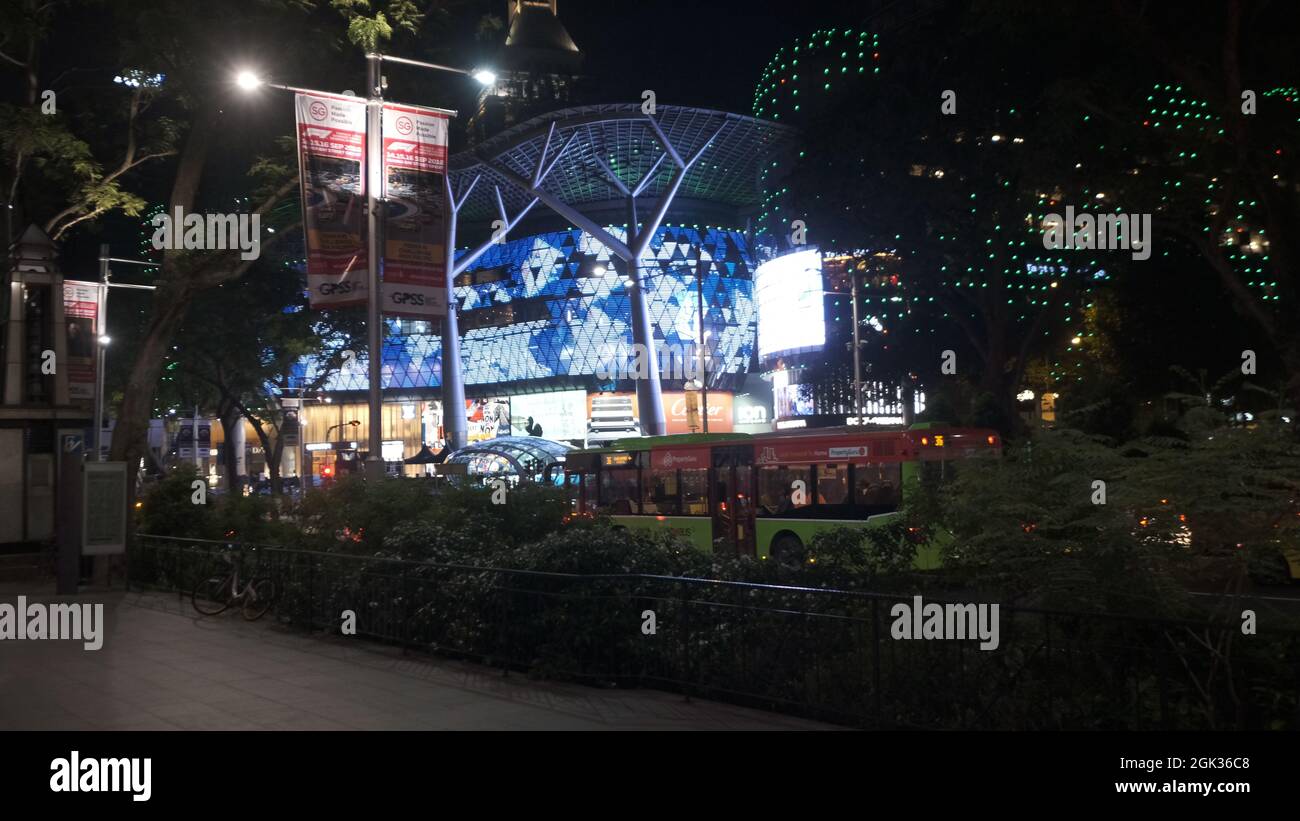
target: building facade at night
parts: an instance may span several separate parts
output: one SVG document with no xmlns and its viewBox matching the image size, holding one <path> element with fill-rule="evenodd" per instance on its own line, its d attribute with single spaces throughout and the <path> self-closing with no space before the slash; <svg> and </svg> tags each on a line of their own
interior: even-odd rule
<svg viewBox="0 0 1300 821">
<path fill-rule="evenodd" d="M 756 276 L 756 299 L 759 321 L 756 349 L 759 374 L 772 385 L 774 422 L 777 429 L 852 425 L 895 426 L 912 421 L 905 413 L 904 378 L 890 364 L 891 339 L 885 324 L 895 324 L 888 315 L 904 304 L 899 257 L 890 253 L 844 254 L 812 249 L 775 256 L 759 266 Z M 853 277 L 858 281 L 861 398 L 855 402 L 853 371 Z M 909 398 L 913 414 L 924 410 L 924 392 L 917 392 Z M 864 311 L 875 300 L 878 308 Z"/>
<path fill-rule="evenodd" d="M 820 248 L 826 345 L 767 357 L 758 345 L 763 376 L 773 380 L 777 427 L 810 427 L 856 423 L 852 323 L 858 322 L 859 372 L 863 424 L 901 424 L 924 409 L 924 387 L 899 350 L 923 351 L 936 363 L 942 346 L 932 342 L 954 325 L 976 325 L 989 306 L 1007 315 L 1007 323 L 1074 342 L 1061 347 L 1074 350 L 1091 291 L 1110 277 L 1096 260 L 1073 259 L 1037 248 L 1038 228 L 1031 220 L 1014 227 L 1020 234 L 996 238 L 1000 247 L 1015 244 L 1024 249 L 994 264 L 977 258 L 935 271 L 921 271 L 906 242 L 873 247 L 861 237 L 820 230 L 794 200 L 789 182 L 807 156 L 804 144 L 787 163 L 762 169 L 763 202 L 757 254 L 775 257 L 768 265 L 781 266 L 782 255 L 798 256 L 809 247 Z M 934 4 L 922 4 L 905 20 L 874 19 L 872 30 L 820 29 L 779 50 L 762 72 L 753 97 L 753 114 L 804 129 L 824 128 L 836 120 L 835 113 L 859 100 L 881 94 L 912 54 L 891 51 L 891 45 L 937 10 Z M 964 195 L 966 182 L 951 170 L 920 162 L 887 169 L 879 165 L 863 139 L 860 173 L 905 175 L 923 185 L 951 186 Z M 990 153 L 1018 143 L 1013 108 L 1006 117 L 1006 133 L 957 133 L 953 142 L 966 142 Z M 1065 184 L 1040 194 L 1039 207 L 1050 211 L 1070 188 Z M 1067 376 L 1066 364 L 1047 362 L 1049 380 L 1060 381 Z M 944 236 L 928 236 L 914 242 L 940 244 Z M 941 289 L 953 298 L 937 304 L 934 293 Z M 763 327 L 765 301 L 759 296 L 759 323 Z M 1051 297 L 1067 291 L 1077 297 L 1063 301 Z M 1107 208 L 1089 194 L 1090 208 Z M 817 287 L 816 277 L 809 277 L 807 288 Z M 929 139 L 937 135 L 919 133 L 916 139 Z"/>
<path fill-rule="evenodd" d="M 391 463 L 445 445 L 446 413 L 466 413 L 469 443 L 541 429 L 541 437 L 577 445 L 594 445 L 642 432 L 637 396 L 637 356 L 647 354 L 658 359 L 667 433 L 770 429 L 770 389 L 751 374 L 755 360 L 754 221 L 760 207 L 759 168 L 788 149 L 795 132 L 779 124 L 734 113 L 661 104 L 650 118 L 637 103 L 569 105 L 577 91 L 581 56 L 556 15 L 554 2 L 510 2 L 510 19 L 498 86 L 484 93 L 468 124 L 473 147 L 449 158 L 452 186 L 469 190 L 456 235 L 472 247 L 491 235 L 498 194 L 510 214 L 527 209 L 531 198 L 521 183 L 542 158 L 556 165 L 545 184 L 548 193 L 589 220 L 586 231 L 556 208 L 537 205 L 504 240 L 490 248 L 454 281 L 453 298 L 459 326 L 466 409 L 444 409 L 441 322 L 390 318 L 384 353 L 384 460 Z M 301 413 L 304 468 L 317 475 L 344 449 L 368 450 L 367 369 L 361 356 L 353 370 L 328 374 L 318 395 L 306 397 Z M 652 352 L 633 350 L 632 272 L 610 243 L 629 245 L 629 201 L 635 201 L 637 229 L 666 204 L 662 220 L 639 259 L 640 289 L 648 308 Z M 294 379 L 301 384 L 319 382 L 321 362 L 305 360 Z M 299 475 L 298 455 L 285 449 L 284 474 Z M 698 158 L 680 171 L 679 156 Z"/>
<path fill-rule="evenodd" d="M 523 436 L 530 416 L 548 438 L 582 445 L 637 432 L 632 378 L 618 379 L 619 369 L 632 370 L 624 356 L 630 337 L 630 309 L 623 266 L 581 230 L 569 229 L 525 236 L 493 248 L 459 279 L 455 291 L 460 311 L 470 442 L 511 433 Z M 754 266 L 744 234 L 737 230 L 673 225 L 662 226 L 651 244 L 650 313 L 662 352 L 697 352 L 701 298 L 708 349 L 705 369 L 710 395 L 710 430 L 733 430 L 732 394 L 744 383 L 753 359 L 756 322 L 752 274 Z M 423 444 L 443 446 L 441 337 L 427 322 L 389 319 L 390 334 L 385 349 L 385 398 L 395 411 L 385 421 L 388 456 L 411 455 Z M 327 427 L 360 420 L 365 431 L 366 370 L 359 368 L 333 373 L 324 383 L 325 402 L 309 402 L 305 412 L 307 445 L 328 444 Z M 685 410 L 687 380 L 664 371 L 665 402 L 671 432 L 689 432 L 692 423 Z M 317 362 L 303 362 L 302 378 L 315 382 Z M 334 434 L 351 438 L 343 427 Z"/>
<path fill-rule="evenodd" d="M 797 158 L 788 157 L 762 170 L 763 204 L 759 214 L 761 254 L 769 258 L 759 277 L 779 287 L 760 288 L 758 362 L 763 378 L 772 384 L 774 423 L 780 429 L 858 424 L 877 426 L 905 424 L 924 408 L 924 397 L 913 392 L 910 380 L 887 365 L 888 349 L 911 321 L 911 298 L 904 285 L 905 263 L 893 249 L 864 249 L 856 237 L 828 237 L 800 220 L 804 216 L 792 205 L 787 181 Z M 753 99 L 754 115 L 806 128 L 847 93 L 887 81 L 880 29 L 820 29 L 779 50 L 761 74 Z M 779 320 L 785 305 L 799 303 L 802 312 L 794 341 L 780 338 L 789 326 Z M 859 321 L 859 397 L 855 398 L 853 343 L 854 316 Z M 877 18 L 876 23 L 887 30 L 894 24 Z"/>
</svg>

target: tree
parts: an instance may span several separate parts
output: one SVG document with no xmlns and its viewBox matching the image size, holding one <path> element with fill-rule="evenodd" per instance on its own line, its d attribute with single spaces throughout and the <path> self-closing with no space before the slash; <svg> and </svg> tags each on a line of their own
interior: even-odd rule
<svg viewBox="0 0 1300 821">
<path fill-rule="evenodd" d="M 247 420 L 253 427 L 266 458 L 273 495 L 281 494 L 280 463 L 285 441 L 280 432 L 284 416 L 279 396 L 316 392 L 343 365 L 343 350 L 354 350 L 365 337 L 360 317 L 355 311 L 309 312 L 301 273 L 284 258 L 262 258 L 241 283 L 220 285 L 197 298 L 175 340 L 164 384 L 192 391 L 195 383 L 207 389 L 225 430 L 225 447 L 222 455 L 232 492 L 237 456 L 233 448 L 235 426 Z M 305 357 L 314 357 L 319 364 L 309 384 L 291 385 L 293 367 Z"/>
<path fill-rule="evenodd" d="M 1239 318 L 1244 319 L 1260 343 L 1250 347 L 1272 354 L 1292 407 L 1300 407 L 1300 315 L 1293 303 L 1300 295 L 1300 194 L 1295 183 L 1300 172 L 1294 147 L 1300 143 L 1300 93 L 1292 85 L 1300 64 L 1292 39 L 1299 18 L 1292 4 L 1247 4 L 1238 2 L 1199 4 L 1197 10 L 1148 4 L 1136 7 L 1115 1 L 1110 15 L 1094 15 L 1078 20 L 1084 41 L 1116 43 L 1115 58 L 1098 67 L 1091 83 L 1076 90 L 1094 117 L 1097 138 L 1123 148 L 1127 162 L 1112 169 L 1125 180 L 1127 207 L 1154 214 L 1158 239 L 1165 248 L 1186 248 L 1202 260 L 1195 273 L 1212 277 Z M 1224 352 L 1237 358 L 1241 350 Z"/>
<path fill-rule="evenodd" d="M 167 74 L 175 99 L 188 115 L 190 126 L 173 173 L 167 211 L 193 213 L 205 202 L 215 202 L 219 186 L 208 180 L 208 196 L 200 198 L 215 147 L 222 143 L 221 117 L 225 101 L 209 78 L 228 69 L 230 43 L 254 49 L 259 39 L 265 53 L 275 53 L 294 64 L 320 70 L 319 55 L 340 52 L 346 44 L 371 50 L 396 32 L 414 33 L 424 19 L 422 8 L 409 0 L 390 0 L 376 8 L 364 2 L 303 2 L 284 0 L 230 10 L 196 0 L 150 1 L 124 5 L 123 11 L 139 21 L 140 35 L 130 51 L 148 71 Z M 148 323 L 126 384 L 113 443 L 113 458 L 133 463 L 142 456 L 156 387 L 172 342 L 197 294 L 240 279 L 254 264 L 239 257 L 239 251 L 181 251 L 168 249 L 162 252 L 161 269 Z M 242 187 L 253 190 L 251 213 L 270 219 L 275 232 L 261 245 L 264 253 L 299 223 L 277 206 L 289 199 L 297 186 L 293 165 L 261 162 L 254 167 L 256 183 Z M 344 36 L 313 14 L 329 6 L 347 26 Z M 337 73 L 337 62 L 322 68 Z"/>
<path fill-rule="evenodd" d="M 137 71 L 102 77 L 89 85 L 75 83 L 73 70 L 57 72 L 59 54 L 70 47 L 66 32 L 56 31 L 56 22 L 74 10 L 85 13 L 91 4 L 42 0 L 19 0 L 0 6 L 0 66 L 18 70 L 18 86 L 3 96 L 13 101 L 0 103 L 0 207 L 6 212 L 5 244 L 12 242 L 23 223 L 37 218 L 51 237 L 59 241 L 69 229 L 115 210 L 134 217 L 146 205 L 143 198 L 123 186 L 142 165 L 175 154 L 176 125 L 170 118 L 150 112 L 160 90 L 157 78 Z M 98 157 L 115 155 L 116 159 L 107 167 Z M 44 46 L 53 45 L 48 58 Z"/>
</svg>

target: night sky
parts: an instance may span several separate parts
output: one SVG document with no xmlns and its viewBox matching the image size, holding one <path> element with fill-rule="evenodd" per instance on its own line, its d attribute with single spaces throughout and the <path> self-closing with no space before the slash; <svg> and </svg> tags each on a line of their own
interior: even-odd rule
<svg viewBox="0 0 1300 821">
<path fill-rule="evenodd" d="M 601 87 L 639 102 L 642 89 L 655 89 L 659 103 L 696 105 L 749 114 L 754 87 L 764 67 L 778 49 L 794 41 L 795 37 L 822 27 L 862 23 L 871 7 L 892 4 L 870 3 L 741 1 L 661 0 L 634 3 L 627 0 L 559 0 L 559 16 L 586 57 L 585 73 L 601 80 Z"/>
<path fill-rule="evenodd" d="M 779 48 L 818 28 L 867 24 L 875 12 L 896 13 L 901 0 L 869 0 L 865 2 L 800 2 L 720 0 L 559 0 L 559 17 L 585 56 L 584 69 L 593 102 L 640 102 L 643 89 L 654 89 L 659 104 L 699 106 L 750 115 L 754 88 L 763 68 Z M 213 157 L 215 179 L 237 184 L 253 155 L 266 150 L 268 139 L 292 129 L 292 112 L 286 102 L 272 99 L 248 104 L 232 95 L 228 121 L 239 125 L 226 134 L 225 148 Z M 456 107 L 467 112 L 473 104 L 473 86 L 411 69 L 390 68 L 392 98 L 420 104 Z M 101 220 L 102 233 L 82 232 L 70 238 L 64 249 L 64 258 L 76 275 L 89 278 L 99 243 L 106 238 L 117 247 L 135 244 L 139 221 L 114 214 Z M 505 2 L 490 2 L 463 9 L 450 27 L 440 29 L 442 38 L 471 44 L 479 10 L 505 18 Z M 285 66 L 282 81 L 332 89 L 350 84 L 341 77 L 302 76 L 303 66 Z M 244 47 L 256 57 L 230 57 L 233 62 L 260 64 L 274 70 L 276 55 L 249 44 Z M 171 178 L 161 166 L 142 170 L 146 177 L 159 177 L 151 197 L 166 198 Z M 476 43 L 471 50 L 493 52 L 504 42 L 504 30 L 493 41 Z M 475 59 L 463 53 L 442 58 L 459 63 Z M 355 62 L 357 87 L 363 63 L 358 56 Z M 442 54 L 411 54 L 416 57 L 439 60 Z M 83 24 L 89 28 L 99 24 L 93 14 Z M 229 88 L 215 88 L 216 93 L 230 94 Z"/>
</svg>

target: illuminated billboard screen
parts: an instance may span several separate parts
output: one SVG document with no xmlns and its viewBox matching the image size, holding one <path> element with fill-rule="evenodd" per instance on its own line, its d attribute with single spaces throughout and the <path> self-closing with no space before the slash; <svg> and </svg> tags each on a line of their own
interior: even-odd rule
<svg viewBox="0 0 1300 821">
<path fill-rule="evenodd" d="M 511 396 L 511 433 L 515 436 L 528 436 L 527 426 L 529 419 L 542 428 L 541 437 L 556 441 L 571 440 L 581 441 L 585 438 L 587 427 L 587 392 L 583 389 Z"/>
<path fill-rule="evenodd" d="M 826 343 L 821 254 L 816 249 L 784 255 L 759 265 L 755 271 L 755 298 L 758 318 L 757 345 L 760 361 L 781 354 L 820 350 Z"/>
</svg>

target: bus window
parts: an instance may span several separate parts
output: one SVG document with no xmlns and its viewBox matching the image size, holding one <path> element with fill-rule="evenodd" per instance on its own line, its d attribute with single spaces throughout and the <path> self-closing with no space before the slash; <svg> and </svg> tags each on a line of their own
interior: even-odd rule
<svg viewBox="0 0 1300 821">
<path fill-rule="evenodd" d="M 759 515 L 782 516 L 812 504 L 814 491 L 809 485 L 809 465 L 793 465 L 791 466 L 765 466 L 758 470 L 757 491 L 759 502 Z M 802 493 L 797 493 L 794 484 L 797 480 L 803 482 Z"/>
<path fill-rule="evenodd" d="M 600 474 L 600 492 L 599 503 L 602 510 L 616 515 L 639 513 L 639 502 L 637 488 L 637 468 L 604 468 Z"/>
<path fill-rule="evenodd" d="M 644 495 L 642 512 L 648 514 L 675 515 L 679 514 L 678 505 L 678 479 L 676 470 L 657 470 L 647 476 L 644 486 Z"/>
<path fill-rule="evenodd" d="M 707 481 L 708 469 L 684 469 L 680 471 L 681 483 L 682 513 L 686 515 L 708 515 L 707 490 Z"/>
<path fill-rule="evenodd" d="M 567 498 L 569 502 L 571 512 L 580 512 L 581 502 L 581 474 L 568 473 L 563 476 L 563 487 Z"/>
<path fill-rule="evenodd" d="M 854 467 L 855 480 L 854 497 L 854 504 L 860 507 L 867 508 L 873 513 L 891 512 L 898 509 L 901 499 L 901 464 L 888 464 L 858 465 Z"/>
<path fill-rule="evenodd" d="M 822 505 L 838 505 L 843 504 L 847 501 L 849 493 L 849 464 L 837 464 L 819 465 L 817 469 L 817 504 Z"/>
</svg>

